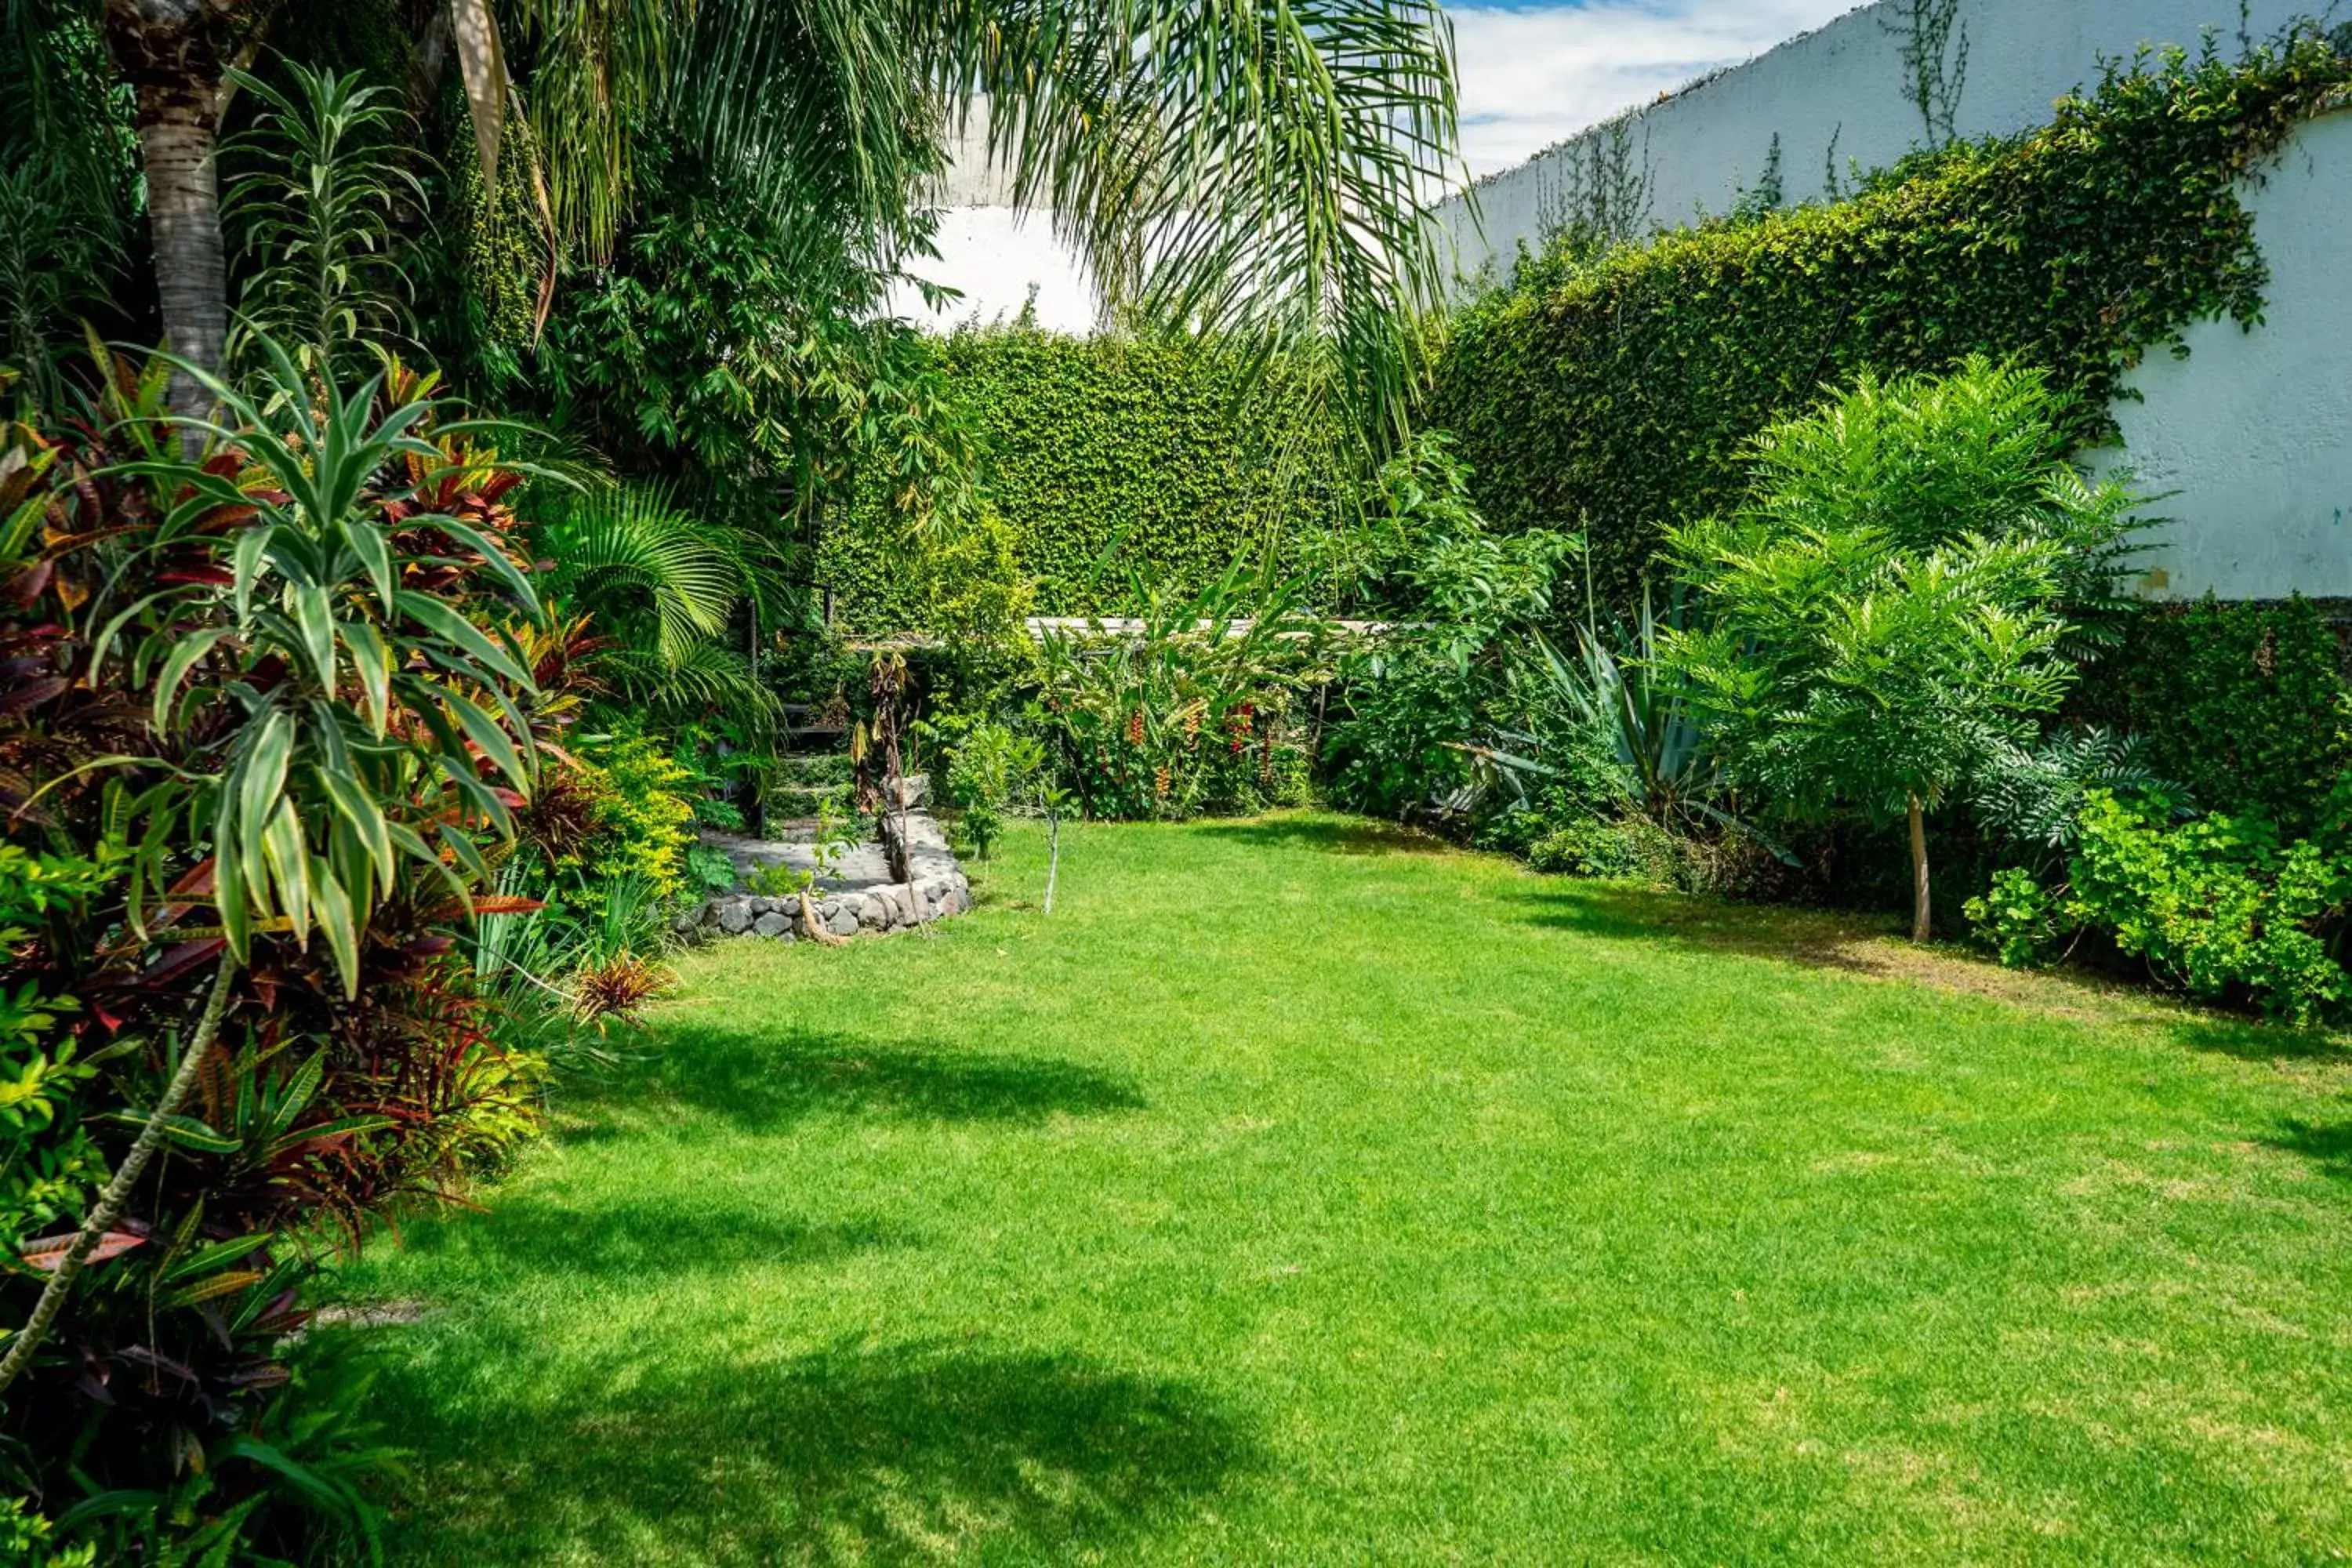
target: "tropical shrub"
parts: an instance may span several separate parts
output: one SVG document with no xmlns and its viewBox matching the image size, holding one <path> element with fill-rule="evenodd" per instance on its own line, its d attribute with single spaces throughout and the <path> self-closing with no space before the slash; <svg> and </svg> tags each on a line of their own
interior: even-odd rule
<svg viewBox="0 0 2352 1568">
<path fill-rule="evenodd" d="M 1196 595 L 1135 579 L 1129 617 L 1049 627 L 1040 646 L 1036 718 L 1056 763 L 1087 816 L 1107 818 L 1182 818 L 1206 810 L 1248 808 L 1269 801 L 1293 767 L 1284 758 L 1299 748 L 1288 721 L 1295 691 L 1322 678 L 1321 623 L 1300 610 L 1301 584 L 1236 560 L 1221 578 Z"/>
<path fill-rule="evenodd" d="M 1567 843 L 1585 842 L 1587 826 L 1605 827 L 1611 819 L 1643 816 L 1699 850 L 1698 840 L 1748 829 L 1729 814 L 1719 765 L 1705 740 L 1694 705 L 1659 662 L 1659 633 L 1685 623 L 1679 594 L 1667 621 L 1660 622 L 1646 595 L 1638 618 L 1601 617 L 1589 602 L 1573 658 L 1562 654 L 1548 635 L 1533 634 L 1534 657 L 1514 670 L 1514 686 L 1528 713 L 1542 721 L 1525 731 L 1502 735 L 1499 749 L 1484 754 L 1517 792 L 1509 808 L 1477 835 L 1482 845 L 1524 850 L 1567 831 Z"/>
<path fill-rule="evenodd" d="M 1 1361 L 0 1460 L 65 1538 L 97 1541 L 107 1562 L 298 1549 L 301 1509 L 328 1509 L 363 1552 L 372 1518 L 352 1480 L 382 1458 L 345 1400 L 292 1397 L 287 1345 L 309 1318 L 299 1294 L 322 1242 L 357 1242 L 390 1209 L 457 1189 L 533 1125 L 538 1067 L 495 1039 L 452 936 L 479 909 L 546 733 L 543 701 L 509 630 L 541 615 L 499 495 L 513 483 L 424 381 L 397 371 L 349 389 L 310 377 L 265 339 L 268 377 L 257 396 L 210 382 L 225 420 L 197 432 L 201 461 L 182 457 L 185 432 L 161 416 L 164 374 L 103 361 L 98 403 L 70 437 L 17 426 L 0 468 L 5 650 L 21 679 L 0 710 L 0 805 L 6 805 L 8 1052 L 39 1078 L 16 1125 L 11 1182 L 25 1174 L 0 1291 L 14 1334 Z"/>
<path fill-rule="evenodd" d="M 2064 461 L 2063 405 L 2040 374 L 1973 360 L 1948 379 L 1885 382 L 1867 376 L 1818 414 L 1773 427 L 1754 444 L 1755 490 L 1741 512 L 1675 530 L 1669 537 L 1681 579 L 1704 596 L 1704 629 L 1670 631 L 1661 642 L 1664 666 L 1687 683 L 1732 779 L 1799 820 L 1908 818 L 1916 938 L 1930 932 L 1926 817 L 1993 759 L 2033 743 L 2076 675 L 2069 610 L 2110 600 L 2107 578 L 2130 528 L 2131 498 L 2118 482 L 2090 486 Z"/>
<path fill-rule="evenodd" d="M 1555 581 L 1578 545 L 1568 536 L 1536 530 L 1507 536 L 1491 531 L 1468 499 L 1468 473 L 1441 434 L 1424 433 L 1382 468 L 1375 492 L 1379 502 L 1360 531 L 1310 545 L 1307 557 L 1331 603 L 1375 621 L 1371 628 L 1342 644 L 1339 672 L 1342 716 L 1332 725 L 1327 759 L 1337 798 L 1381 815 L 1463 811 L 1475 803 L 1481 779 L 1480 754 L 1509 734 L 1523 752 L 1530 748 L 1529 668 L 1554 608 Z"/>
<path fill-rule="evenodd" d="M 601 908 L 600 886 L 614 878 L 641 877 L 657 898 L 676 897 L 687 889 L 688 852 L 695 844 L 695 774 L 656 736 L 639 734 L 580 741 L 573 749 L 576 771 L 593 796 L 589 812 L 595 829 L 578 857 L 589 874 L 580 890 L 581 902 Z"/>
<path fill-rule="evenodd" d="M 764 739 L 777 706 L 743 654 L 724 640 L 739 606 L 748 603 L 752 616 L 774 595 L 777 553 L 753 531 L 693 514 L 658 486 L 606 484 L 586 491 L 533 496 L 539 511 L 530 542 L 550 563 L 543 586 L 572 615 L 593 624 L 598 634 L 579 651 L 598 694 L 677 725 L 722 710 Z"/>
<path fill-rule="evenodd" d="M 66 1022 L 81 1008 L 71 994 L 47 993 L 41 980 L 26 975 L 11 991 L 0 986 L 0 1244 L 10 1257 L 22 1257 L 34 1235 L 77 1214 L 83 1191 L 105 1172 L 103 1155 L 89 1131 L 70 1118 L 81 1088 L 97 1076 L 100 1063 L 84 1058 Z M 0 951 L 18 952 L 54 917 L 88 920 L 88 905 L 124 874 L 119 854 L 105 859 L 31 853 L 19 844 L 0 841 Z"/>
</svg>

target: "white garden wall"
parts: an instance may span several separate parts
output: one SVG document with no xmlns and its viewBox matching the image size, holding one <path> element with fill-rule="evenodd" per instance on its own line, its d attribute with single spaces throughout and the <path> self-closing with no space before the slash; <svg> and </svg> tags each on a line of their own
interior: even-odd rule
<svg viewBox="0 0 2352 1568">
<path fill-rule="evenodd" d="M 2154 510 L 2171 519 L 2145 559 L 2144 591 L 2157 596 L 2352 597 L 2352 116 L 2338 115 L 2305 129 L 2252 196 L 2260 243 L 2274 271 L 2266 323 L 2249 333 L 2226 321 L 2192 330 L 2189 361 L 2153 360 L 2133 378 L 2145 401 L 2117 406 L 2127 449 L 2098 458 L 2133 466 L 2149 489 L 2175 492 Z M 1926 137 L 1891 19 L 1907 5 L 1893 0 L 1857 12 L 1620 121 L 1622 146 L 1649 179 L 1647 223 L 1661 227 L 1725 212 L 1759 179 L 1777 135 L 1784 198 L 1792 205 L 1823 195 L 1833 146 L 1839 171 L 1891 164 Z M 2053 101 L 2096 75 L 2100 56 L 2126 56 L 2144 44 L 2198 44 L 2209 31 L 2231 54 L 2242 45 L 2236 0 L 1961 0 L 1970 54 L 1961 90 L 1949 107 L 1959 136 L 2011 133 L 2049 120 Z M 1481 184 L 1476 223 L 1462 202 L 1444 212 L 1465 277 L 1489 265 L 1505 271 L 1521 244 L 1535 247 L 1571 202 L 1577 161 L 1591 143 L 1572 142 Z M 2252 0 L 2244 21 L 2252 38 L 2265 37 L 2327 0 Z"/>
</svg>

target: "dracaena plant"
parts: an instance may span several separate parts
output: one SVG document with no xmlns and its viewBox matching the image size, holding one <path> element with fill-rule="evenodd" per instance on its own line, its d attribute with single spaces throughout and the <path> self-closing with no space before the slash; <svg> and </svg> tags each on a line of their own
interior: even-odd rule
<svg viewBox="0 0 2352 1568">
<path fill-rule="evenodd" d="M 518 647 L 452 599 L 453 574 L 468 600 L 503 592 L 516 616 L 541 619 L 531 584 L 503 542 L 453 511 L 412 512 L 460 462 L 447 444 L 475 427 L 457 421 L 425 437 L 439 405 L 418 386 L 388 400 L 380 376 L 347 393 L 329 382 L 315 399 L 289 355 L 266 342 L 272 370 L 257 400 L 215 380 L 210 389 L 236 424 L 207 424 L 208 434 L 237 455 L 193 463 L 164 456 L 129 465 L 161 503 L 152 548 L 194 554 L 173 585 L 110 618 L 92 643 L 93 666 L 121 656 L 134 676 L 154 669 L 152 723 L 175 764 L 126 804 L 134 857 L 133 914 L 174 901 L 181 821 L 209 823 L 214 906 L 231 954 L 247 960 L 256 927 L 327 942 L 351 995 L 359 984 L 359 936 L 406 858 L 444 877 L 457 898 L 490 874 L 478 837 L 513 836 L 509 794 L 482 774 L 485 761 L 514 795 L 529 791 L 531 678 Z"/>
<path fill-rule="evenodd" d="M 262 340 L 268 370 L 251 395 L 205 377 L 220 415 L 202 424 L 202 455 L 184 458 L 182 433 L 152 418 L 163 381 L 109 365 L 108 430 L 133 452 L 53 493 L 46 552 L 15 580 L 20 595 L 45 595 L 63 620 L 40 650 L 44 699 L 0 719 L 0 776 L 56 769 L 45 785 L 21 792 L 15 817 L 79 818 L 127 846 L 121 935 L 83 957 L 98 971 L 185 978 L 215 968 L 202 1012 L 180 1035 L 177 1064 L 76 1234 L 41 1257 L 45 1289 L 0 1363 L 2 1390 L 32 1361 L 85 1266 L 131 1243 L 113 1229 L 156 1151 L 174 1139 L 236 1142 L 181 1115 L 223 1032 L 240 973 L 266 951 L 273 991 L 322 950 L 346 1006 L 385 963 L 375 952 L 388 911 L 409 954 L 420 908 L 465 913 L 533 779 L 535 683 L 504 624 L 541 618 L 530 578 L 510 556 L 496 493 L 513 481 L 470 446 L 488 427 L 447 416 L 430 382 L 396 365 L 352 389 L 307 374 L 280 345 Z M 347 1142 L 372 1130 L 355 1121 L 336 1133 Z M 76 515 L 97 495 L 106 515 Z"/>
</svg>

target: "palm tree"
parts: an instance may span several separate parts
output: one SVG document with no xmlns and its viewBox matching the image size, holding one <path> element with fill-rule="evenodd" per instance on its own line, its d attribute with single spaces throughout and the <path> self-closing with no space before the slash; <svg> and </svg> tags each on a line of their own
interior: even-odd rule
<svg viewBox="0 0 2352 1568">
<path fill-rule="evenodd" d="M 502 146 L 544 150 L 535 174 L 549 222 L 594 252 L 609 246 L 630 207 L 635 142 L 655 125 L 685 132 L 776 210 L 802 209 L 857 229 L 861 254 L 893 266 L 952 136 L 987 105 L 987 145 L 1023 204 L 1045 207 L 1113 292 L 1153 318 L 1240 331 L 1268 346 L 1322 345 L 1337 397 L 1373 424 L 1400 420 L 1414 318 L 1435 299 L 1441 273 L 1427 207 L 1455 184 L 1452 32 L 1437 0 L 515 0 L 508 29 L 534 64 L 517 83 L 488 0 L 429 0 L 415 24 L 423 89 L 457 58 L 486 176 L 493 182 Z M 253 58 L 279 9 L 277 0 L 13 0 L 16 5 L 100 4 L 114 66 L 134 94 L 164 330 L 174 351 L 197 365 L 218 366 L 226 334 L 227 298 L 214 155 L 231 67 Z M 186 376 L 174 388 L 174 408 L 198 412 L 205 395 Z M 509 140 L 506 121 L 520 107 L 534 135 Z"/>
</svg>

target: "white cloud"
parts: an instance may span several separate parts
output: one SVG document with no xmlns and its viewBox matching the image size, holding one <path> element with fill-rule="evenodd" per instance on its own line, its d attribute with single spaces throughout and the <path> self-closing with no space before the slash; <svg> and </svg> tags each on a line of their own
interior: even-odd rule
<svg viewBox="0 0 2352 1568">
<path fill-rule="evenodd" d="M 1593 0 L 1589 4 L 1513 9 L 1482 5 L 1450 6 L 1456 30 L 1464 153 L 1474 174 L 1487 174 L 1523 161 L 1542 148 L 1718 67 L 1735 65 L 1854 8 L 1857 0 Z"/>
</svg>

